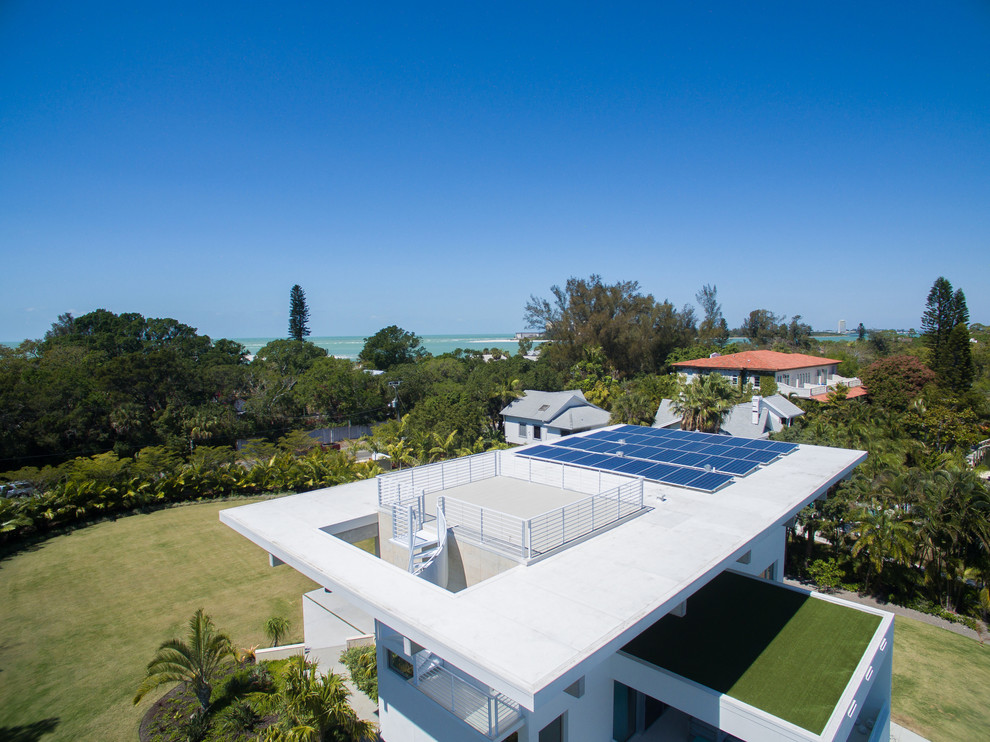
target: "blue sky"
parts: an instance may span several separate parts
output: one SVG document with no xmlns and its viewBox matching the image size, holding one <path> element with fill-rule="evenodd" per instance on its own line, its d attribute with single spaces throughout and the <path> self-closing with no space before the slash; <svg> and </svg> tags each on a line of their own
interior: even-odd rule
<svg viewBox="0 0 990 742">
<path fill-rule="evenodd" d="M 756 307 L 803 317 L 814 326 L 918 327 L 928 289 L 940 274 L 966 292 L 973 322 L 990 319 L 990 3 L 965 0 L 951 3 L 646 3 L 615 9 L 598 4 L 464 3 L 138 3 L 0 2 L 0 340 L 40 337 L 61 312 L 85 313 L 99 307 L 175 318 L 215 337 L 285 335 L 290 287 L 299 282 L 308 294 L 313 335 L 367 335 L 390 323 L 424 334 L 518 331 L 527 298 L 577 275 L 639 281 L 644 292 L 685 305 L 704 283 L 716 284 L 730 327 Z"/>
</svg>

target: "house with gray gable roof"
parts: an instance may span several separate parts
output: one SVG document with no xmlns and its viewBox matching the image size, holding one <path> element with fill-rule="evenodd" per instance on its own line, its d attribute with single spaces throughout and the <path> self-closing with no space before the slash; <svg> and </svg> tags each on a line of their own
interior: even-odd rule
<svg viewBox="0 0 990 742">
<path fill-rule="evenodd" d="M 720 434 L 746 438 L 768 438 L 769 434 L 790 426 L 793 420 L 804 414 L 803 410 L 781 395 L 777 394 L 767 397 L 754 396 L 751 402 L 744 402 L 734 406 L 721 426 Z M 673 400 L 663 399 L 659 407 L 652 427 L 679 429 L 681 424 L 681 415 L 674 412 L 671 406 Z"/>
<path fill-rule="evenodd" d="M 587 401 L 581 390 L 569 390 L 558 392 L 526 390 L 523 397 L 513 401 L 501 411 L 506 441 L 511 444 L 526 444 L 540 441 L 549 442 L 571 434 L 608 426 L 610 419 L 609 412 Z"/>
</svg>

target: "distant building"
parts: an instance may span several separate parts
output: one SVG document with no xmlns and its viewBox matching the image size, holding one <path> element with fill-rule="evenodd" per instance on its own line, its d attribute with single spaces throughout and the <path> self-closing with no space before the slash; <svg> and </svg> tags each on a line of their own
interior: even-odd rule
<svg viewBox="0 0 990 742">
<path fill-rule="evenodd" d="M 755 439 L 760 438 L 768 438 L 770 433 L 779 431 L 790 426 L 793 420 L 804 414 L 803 410 L 778 394 L 767 397 L 754 396 L 750 402 L 744 402 L 734 406 L 721 426 L 720 433 L 729 436 Z M 674 412 L 671 407 L 672 400 L 663 399 L 658 409 L 653 427 L 657 428 L 680 429 L 682 416 Z"/>
<path fill-rule="evenodd" d="M 512 402 L 501 411 L 506 441 L 512 444 L 521 444 L 552 441 L 574 433 L 603 427 L 609 424 L 610 418 L 609 412 L 587 401 L 581 390 L 571 390 L 559 392 L 549 392 L 526 390 L 523 397 Z"/>
<path fill-rule="evenodd" d="M 718 373 L 726 377 L 732 384 L 742 387 L 749 384 L 756 390 L 760 389 L 760 376 L 772 376 L 778 385 L 778 392 L 784 396 L 794 395 L 803 398 L 824 399 L 830 390 L 841 384 L 850 388 L 849 398 L 866 394 L 860 379 L 853 377 L 841 377 L 837 372 L 838 360 L 801 354 L 764 350 L 756 350 L 724 355 L 714 354 L 710 357 L 674 363 L 674 367 L 690 381 L 694 376 Z"/>
<path fill-rule="evenodd" d="M 842 319 L 838 321 L 838 330 L 837 330 L 839 334 L 845 334 L 847 331 L 846 320 Z"/>
</svg>

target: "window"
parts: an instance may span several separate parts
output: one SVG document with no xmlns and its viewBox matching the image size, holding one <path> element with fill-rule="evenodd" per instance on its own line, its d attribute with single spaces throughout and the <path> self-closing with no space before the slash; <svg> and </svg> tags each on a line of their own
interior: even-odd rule
<svg viewBox="0 0 990 742">
<path fill-rule="evenodd" d="M 387 650 L 388 667 L 401 676 L 407 679 L 411 679 L 414 674 L 414 670 L 412 664 L 403 657 L 390 650 Z"/>
<path fill-rule="evenodd" d="M 534 425 L 533 428 L 533 438 L 536 440 L 540 440 L 542 437 L 542 431 L 540 426 Z"/>
<path fill-rule="evenodd" d="M 757 375 L 752 378 L 753 385 L 755 389 L 759 389 L 760 387 L 760 377 L 761 376 Z"/>
<path fill-rule="evenodd" d="M 539 742 L 564 742 L 564 715 L 561 715 L 545 727 L 539 733 Z"/>
</svg>

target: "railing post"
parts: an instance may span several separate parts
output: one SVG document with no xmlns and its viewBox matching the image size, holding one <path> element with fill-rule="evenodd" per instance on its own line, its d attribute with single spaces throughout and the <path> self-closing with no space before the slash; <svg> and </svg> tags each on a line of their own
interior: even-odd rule
<svg viewBox="0 0 990 742">
<path fill-rule="evenodd" d="M 529 521 L 524 521 L 524 528 L 526 528 L 526 537 L 527 535 L 526 544 L 527 558 L 532 558 L 532 519 L 527 520 Z"/>
<path fill-rule="evenodd" d="M 484 542 L 484 507 L 479 508 L 479 524 L 480 538 L 483 544 Z"/>
<path fill-rule="evenodd" d="M 593 532 L 595 529 L 595 504 L 598 496 L 593 496 L 591 499 L 591 527 Z"/>
<path fill-rule="evenodd" d="M 408 570 L 411 574 L 414 570 L 414 532 L 412 526 L 413 512 L 414 508 L 411 504 L 408 508 L 408 517 L 409 515 L 408 528 L 409 533 L 408 537 L 409 555 Z"/>
<path fill-rule="evenodd" d="M 566 528 L 565 513 L 565 509 L 563 506 L 561 509 L 561 544 L 566 543 Z"/>
<path fill-rule="evenodd" d="M 489 694 L 488 699 L 489 731 L 489 736 L 492 737 L 497 736 L 498 732 L 498 718 L 495 698 Z"/>
</svg>

